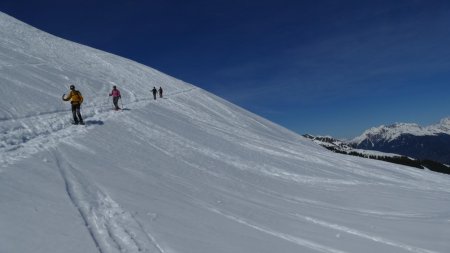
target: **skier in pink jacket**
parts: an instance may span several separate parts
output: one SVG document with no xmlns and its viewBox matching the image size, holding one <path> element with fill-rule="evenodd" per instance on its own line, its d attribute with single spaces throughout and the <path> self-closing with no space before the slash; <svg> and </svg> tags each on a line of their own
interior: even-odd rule
<svg viewBox="0 0 450 253">
<path fill-rule="evenodd" d="M 118 106 L 118 102 L 121 97 L 120 91 L 117 89 L 115 85 L 114 84 L 113 89 L 109 95 L 113 97 L 113 103 L 115 107 L 115 111 L 116 110 L 122 109 Z"/>
</svg>

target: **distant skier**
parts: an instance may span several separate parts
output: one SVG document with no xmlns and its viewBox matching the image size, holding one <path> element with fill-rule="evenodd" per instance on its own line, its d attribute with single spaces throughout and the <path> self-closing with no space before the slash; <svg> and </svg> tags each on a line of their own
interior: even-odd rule
<svg viewBox="0 0 450 253">
<path fill-rule="evenodd" d="M 75 90 L 75 86 L 74 85 L 70 85 L 70 92 L 69 94 L 66 98 L 64 93 L 62 99 L 65 101 L 71 101 L 71 106 L 73 117 L 73 124 L 79 124 L 84 125 L 84 123 L 80 112 L 81 106 L 83 102 L 83 98 L 81 92 L 77 90 Z"/>
<path fill-rule="evenodd" d="M 160 87 L 158 91 L 160 99 L 161 98 L 163 98 L 163 89 Z"/>
<path fill-rule="evenodd" d="M 154 99 L 155 100 L 156 100 L 157 92 L 157 90 L 155 86 L 152 90 L 153 95 Z"/>
<path fill-rule="evenodd" d="M 112 90 L 110 94 L 108 95 L 113 97 L 113 103 L 115 107 L 115 109 L 116 111 L 120 109 L 122 109 L 118 106 L 118 102 L 120 98 L 121 100 L 121 95 L 119 90 L 117 89 L 115 85 L 114 85 Z"/>
</svg>

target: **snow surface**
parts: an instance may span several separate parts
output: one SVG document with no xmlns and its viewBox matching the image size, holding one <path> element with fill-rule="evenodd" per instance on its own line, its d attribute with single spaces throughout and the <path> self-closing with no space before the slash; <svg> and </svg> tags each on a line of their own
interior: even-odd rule
<svg viewBox="0 0 450 253">
<path fill-rule="evenodd" d="M 367 130 L 361 135 L 353 139 L 351 143 L 359 144 L 366 140 L 383 139 L 389 142 L 396 139 L 403 134 L 408 134 L 416 136 L 427 136 L 441 134 L 445 134 L 450 135 L 450 118 L 444 118 L 437 124 L 432 125 L 424 127 L 418 125 L 414 123 L 397 123 L 390 125 L 382 125 L 378 127 L 374 127 Z"/>
<path fill-rule="evenodd" d="M 66 253 L 91 252 L 229 253 L 318 252 L 450 252 L 450 178 L 445 175 L 382 162 L 332 153 L 294 133 L 240 108 L 196 87 L 129 60 L 63 40 L 42 32 L 0 13 L 0 175 L 0 252 Z M 87 126 L 73 126 L 68 123 L 70 119 L 69 105 L 60 100 L 69 84 L 75 84 L 85 97 L 83 112 Z M 113 112 L 107 95 L 112 84 L 117 84 L 122 93 L 126 111 Z M 167 99 L 149 99 L 152 86 L 162 86 L 167 92 Z"/>
</svg>

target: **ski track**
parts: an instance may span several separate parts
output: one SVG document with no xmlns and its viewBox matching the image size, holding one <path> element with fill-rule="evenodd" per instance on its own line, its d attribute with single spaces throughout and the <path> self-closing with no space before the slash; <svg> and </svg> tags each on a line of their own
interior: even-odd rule
<svg viewBox="0 0 450 253">
<path fill-rule="evenodd" d="M 303 184 L 310 184 L 349 185 L 367 184 L 363 182 L 335 179 L 323 178 L 316 176 L 315 177 L 291 173 L 268 164 L 262 167 L 257 164 L 251 163 L 244 161 L 237 156 L 233 156 L 216 150 L 210 149 L 189 140 L 180 135 L 177 134 L 152 123 L 148 123 L 143 127 L 133 129 L 140 135 L 149 134 L 155 136 L 164 136 L 164 139 L 169 139 L 176 143 L 159 143 L 160 147 L 157 149 L 163 149 L 170 150 L 170 153 L 175 154 L 179 157 L 185 157 L 189 151 L 196 151 L 201 154 L 205 154 L 205 155 L 223 162 L 237 169 L 271 177 Z M 177 146 L 177 149 L 172 148 Z"/>
<path fill-rule="evenodd" d="M 316 242 L 278 231 L 272 229 L 249 219 L 219 208 L 207 202 L 187 193 L 180 193 L 201 207 L 235 222 L 259 231 L 264 233 L 315 251 L 332 253 L 345 252 L 335 248 L 320 244 Z M 405 251 L 415 253 L 439 253 L 436 251 L 430 250 L 410 245 L 373 234 L 341 225 L 331 223 L 297 213 L 292 213 L 286 212 L 285 215 L 299 221 L 306 222 L 332 230 L 336 230 L 345 233 L 364 239 L 396 248 L 400 251 Z M 360 215 L 374 215 L 378 217 L 392 216 L 391 218 L 399 219 L 400 218 L 430 218 L 427 216 L 416 214 L 404 213 L 354 209 L 338 207 L 327 203 L 308 199 L 301 200 L 291 197 L 288 198 L 284 196 L 268 192 L 263 188 L 257 190 L 264 194 L 284 200 L 289 201 L 293 201 L 297 203 L 304 203 L 315 206 L 319 205 L 331 210 L 350 211 Z M 279 214 L 279 211 L 264 203 L 254 203 L 260 205 L 268 211 Z M 251 186 L 258 188 L 255 184 Z"/>
<path fill-rule="evenodd" d="M 93 128 L 97 125 L 101 125 L 106 120 L 112 117 L 116 117 L 120 114 L 112 110 L 110 105 L 95 105 L 95 104 L 82 109 L 82 113 L 86 126 L 74 126 L 70 123 L 71 115 L 71 110 L 64 110 L 51 112 L 47 112 L 36 115 L 26 116 L 14 119 L 8 119 L 0 121 L 0 163 L 5 167 L 47 148 L 51 148 L 56 147 L 59 143 L 69 141 L 73 134 L 80 135 Z M 152 102 L 153 98 L 147 98 L 124 104 L 126 109 L 138 109 Z M 165 96 L 167 97 L 174 96 L 189 92 L 197 88 L 190 88 L 189 89 L 173 92 Z"/>
<path fill-rule="evenodd" d="M 273 230 L 258 224 L 257 223 L 224 210 L 221 210 L 214 206 L 193 196 L 187 194 L 185 195 L 200 206 L 212 212 L 238 223 L 270 235 L 290 242 L 319 252 L 334 253 L 343 253 L 347 251 L 341 251 L 341 250 L 316 243 L 316 242 L 301 238 L 288 234 Z M 436 251 L 430 250 L 410 245 L 395 241 L 362 231 L 337 224 L 335 224 L 307 216 L 302 215 L 298 213 L 286 213 L 287 216 L 319 226 L 329 229 L 353 235 L 354 236 L 392 247 L 398 248 L 400 250 L 415 253 L 439 253 Z M 272 212 L 277 213 L 277 210 L 269 208 Z"/>
<path fill-rule="evenodd" d="M 227 211 L 219 209 L 215 206 L 188 193 L 184 192 L 178 192 L 186 198 L 195 203 L 200 207 L 205 209 L 220 216 L 242 225 L 256 230 L 263 233 L 300 246 L 312 250 L 319 252 L 330 253 L 347 253 L 347 252 L 320 244 L 316 242 L 281 232 L 273 230 L 250 220 L 231 213 Z"/>
<path fill-rule="evenodd" d="M 66 191 L 70 200 L 79 212 L 94 243 L 100 253 L 131 253 L 135 252 L 154 253 L 164 253 L 164 251 L 156 242 L 153 236 L 146 232 L 144 228 L 132 214 L 122 209 L 120 205 L 114 201 L 111 197 L 90 181 L 77 169 L 70 164 L 66 159 L 55 150 L 53 155 L 65 184 Z"/>
<path fill-rule="evenodd" d="M 222 215 L 227 218 L 239 223 L 250 227 L 259 231 L 279 238 L 296 244 L 300 246 L 308 248 L 316 251 L 328 253 L 345 253 L 345 251 L 335 249 L 304 239 L 290 235 L 270 230 L 250 223 L 242 219 L 231 215 L 225 214 L 221 212 L 216 209 L 209 209 L 212 211 Z"/>
<path fill-rule="evenodd" d="M 231 214 L 226 213 L 216 208 L 209 206 L 204 206 L 209 210 L 226 218 L 238 223 L 249 227 L 264 233 L 290 242 L 303 247 L 308 248 L 315 251 L 329 253 L 346 253 L 346 252 L 325 246 L 312 241 L 297 237 L 287 234 L 271 230 L 262 226 L 254 224 L 249 221 Z"/>
<path fill-rule="evenodd" d="M 438 252 L 420 248 L 397 242 L 375 235 L 372 235 L 368 233 L 347 227 L 339 225 L 316 219 L 311 217 L 305 216 L 299 214 L 295 214 L 295 216 L 301 219 L 314 224 L 327 228 L 350 234 L 358 237 L 370 240 L 390 246 L 405 250 L 409 252 L 418 253 L 438 253 Z"/>
</svg>

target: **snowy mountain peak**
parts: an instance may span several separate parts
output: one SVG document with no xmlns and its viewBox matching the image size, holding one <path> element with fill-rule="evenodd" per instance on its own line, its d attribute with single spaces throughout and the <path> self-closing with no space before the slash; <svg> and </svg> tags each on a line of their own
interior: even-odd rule
<svg viewBox="0 0 450 253">
<path fill-rule="evenodd" d="M 374 127 L 364 132 L 361 136 L 357 137 L 350 142 L 350 145 L 356 148 L 374 150 L 391 153 L 397 153 L 406 156 L 413 157 L 420 160 L 430 160 L 445 164 L 450 164 L 450 118 L 444 118 L 437 124 L 423 127 L 416 124 L 406 123 L 398 123 L 387 126 Z"/>
<path fill-rule="evenodd" d="M 351 142 L 358 145 L 365 141 L 370 141 L 368 142 L 383 140 L 389 142 L 396 139 L 403 134 L 407 134 L 417 136 L 422 136 L 435 135 L 441 133 L 450 134 L 450 118 L 446 118 L 441 120 L 439 124 L 423 127 L 415 123 L 397 123 L 389 125 L 382 125 L 378 127 L 374 127 L 367 130 L 361 135 L 353 139 Z"/>
<path fill-rule="evenodd" d="M 450 117 L 446 118 L 445 118 L 440 121 L 440 123 L 435 125 L 434 127 L 436 127 L 436 128 L 441 130 L 442 132 L 449 133 L 450 135 Z"/>
</svg>

